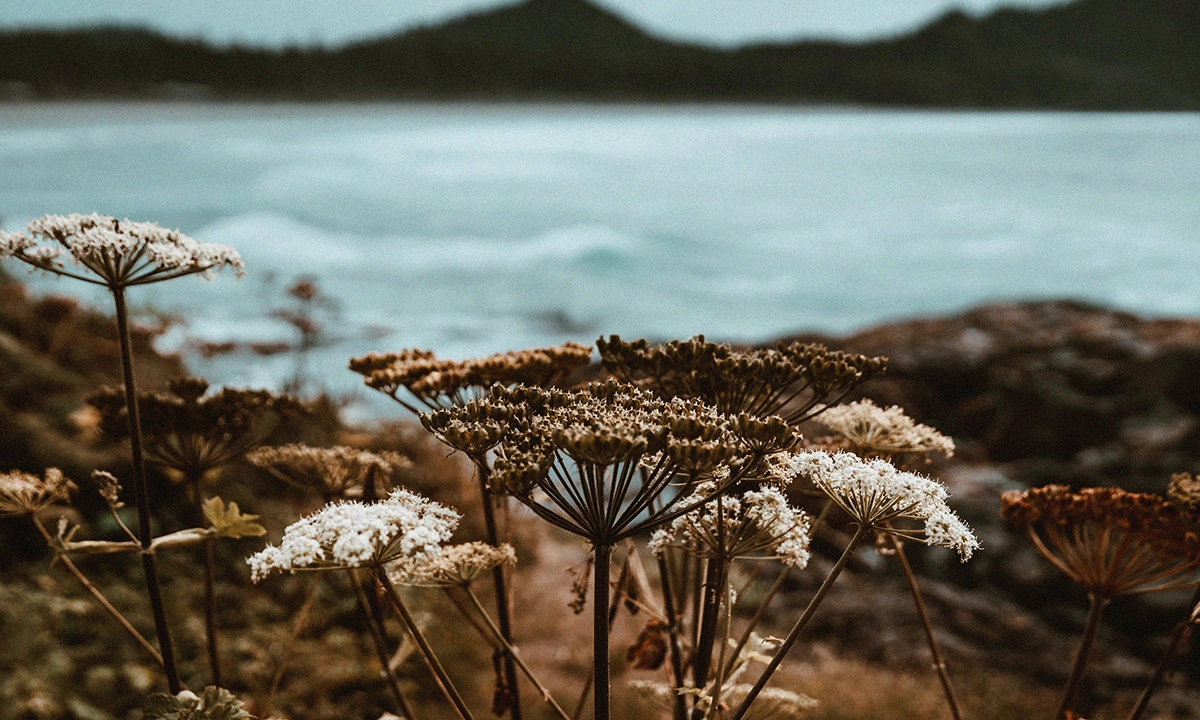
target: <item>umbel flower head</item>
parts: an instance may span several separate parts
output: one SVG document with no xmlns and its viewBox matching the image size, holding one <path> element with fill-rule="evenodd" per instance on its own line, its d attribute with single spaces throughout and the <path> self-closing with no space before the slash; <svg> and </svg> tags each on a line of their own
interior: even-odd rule
<svg viewBox="0 0 1200 720">
<path fill-rule="evenodd" d="M 153 223 L 117 219 L 109 216 L 72 214 L 66 216 L 48 215 L 29 223 L 25 233 L 0 232 L 0 257 L 13 257 L 39 269 L 110 287 L 128 287 L 194 274 L 210 277 L 213 271 L 229 266 L 239 277 L 243 272 L 243 263 L 237 252 L 227 246 L 199 242 L 175 230 L 167 230 Z M 83 274 L 72 267 L 82 267 L 92 274 Z"/>
<path fill-rule="evenodd" d="M 151 460 L 193 478 L 199 478 L 207 472 L 235 461 L 268 435 L 283 415 L 302 412 L 303 407 L 297 400 L 262 390 L 224 388 L 207 396 L 208 384 L 203 378 L 186 377 L 172 380 L 167 392 L 139 393 L 138 400 L 147 454 Z M 88 402 L 100 411 L 104 433 L 119 438 L 128 432 L 127 406 L 123 389 L 107 388 L 88 397 Z"/>
<path fill-rule="evenodd" d="M 1073 493 L 1067 486 L 1049 485 L 1021 492 L 1012 490 L 1002 495 L 1001 514 L 1006 520 L 1025 530 L 1038 551 L 1060 570 L 1094 596 L 1103 598 L 1168 590 L 1195 584 L 1200 578 L 1200 535 L 1193 517 L 1156 495 L 1129 492 L 1116 488 L 1085 488 Z"/>
<path fill-rule="evenodd" d="M 252 464 L 266 470 L 276 477 L 290 484 L 310 490 L 314 490 L 327 499 L 361 497 L 370 474 L 374 471 L 377 490 L 385 490 L 385 482 L 396 470 L 412 466 L 411 460 L 401 454 L 387 451 L 372 452 L 344 446 L 318 448 L 297 444 L 258 448 L 248 453 L 246 459 Z"/>
<path fill-rule="evenodd" d="M 740 498 L 730 495 L 721 496 L 673 520 L 670 525 L 655 532 L 649 544 L 650 551 L 660 555 L 667 546 L 681 546 L 697 556 L 731 559 L 772 557 L 795 568 L 804 568 L 809 560 L 809 520 L 804 512 L 789 505 L 781 492 L 772 486 L 744 493 Z M 712 483 L 704 483 L 684 504 L 697 504 L 716 488 Z"/>
<path fill-rule="evenodd" d="M 814 451 L 794 455 L 793 466 L 796 475 L 807 478 L 863 528 L 889 532 L 899 536 L 956 550 L 965 562 L 980 545 L 970 529 L 946 504 L 947 491 L 941 483 L 914 473 L 901 471 L 884 460 L 865 460 L 846 452 L 830 453 Z M 899 520 L 918 520 L 923 522 L 923 529 L 896 527 L 893 523 Z"/>
<path fill-rule="evenodd" d="M 66 501 L 70 493 L 78 489 L 74 483 L 65 477 L 58 468 L 50 468 L 45 470 L 43 477 L 19 471 L 0 473 L 0 517 L 33 514 L 53 504 Z"/>
<path fill-rule="evenodd" d="M 411 349 L 385 354 L 374 353 L 350 360 L 350 369 L 363 375 L 365 384 L 390 396 L 414 412 L 420 411 L 407 402 L 400 391 L 404 390 L 427 410 L 462 404 L 473 398 L 480 397 L 493 385 L 512 386 L 550 387 L 562 382 L 573 372 L 591 362 L 591 347 L 569 342 L 562 345 L 501 353 L 462 361 L 439 359 L 429 350 Z"/>
<path fill-rule="evenodd" d="M 387 569 L 390 580 L 395 584 L 428 587 L 451 587 L 468 585 L 481 574 L 501 565 L 515 566 L 516 556 L 514 548 L 508 544 L 494 546 L 481 542 L 470 542 L 442 548 L 441 552 L 431 557 L 402 558 L 390 564 Z"/>
<path fill-rule="evenodd" d="M 953 457 L 954 445 L 952 440 L 931 427 L 917 423 L 909 417 L 897 406 L 881 408 L 868 398 L 856 402 L 827 409 L 820 416 L 818 421 L 845 438 L 857 453 L 878 455 L 943 453 L 947 457 Z"/>
<path fill-rule="evenodd" d="M 401 489 L 395 489 L 385 500 L 371 504 L 349 501 L 333 503 L 287 527 L 279 546 L 269 546 L 247 559 L 255 583 L 275 571 L 322 570 L 380 566 L 400 559 L 425 560 L 440 554 L 442 543 L 448 541 L 460 518 L 457 512 L 434 501 Z"/>
<path fill-rule="evenodd" d="M 757 417 L 779 416 L 792 423 L 802 422 L 841 400 L 849 390 L 883 371 L 887 360 L 830 350 L 819 344 L 781 343 L 770 349 L 734 350 L 730 345 L 707 342 L 702 336 L 652 346 L 644 340 L 625 342 L 616 335 L 596 341 L 604 368 L 618 378 L 645 387 L 666 398 L 698 398 L 727 414 L 746 413 Z"/>
</svg>

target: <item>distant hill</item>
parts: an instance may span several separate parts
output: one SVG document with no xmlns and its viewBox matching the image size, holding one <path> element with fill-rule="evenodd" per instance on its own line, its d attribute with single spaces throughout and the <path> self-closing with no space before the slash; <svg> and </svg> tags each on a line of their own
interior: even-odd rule
<svg viewBox="0 0 1200 720">
<path fill-rule="evenodd" d="M 31 30 L 0 32 L 0 98 L 171 98 L 335 100 L 410 99 L 558 99 L 612 101 L 729 101 L 866 104 L 941 107 L 1200 110 L 1200 3 L 1193 0 L 1084 0 L 1040 10 L 1001 10 L 979 19 L 953 11 L 916 32 L 890 40 L 856 44 L 822 41 L 762 44 L 727 50 L 660 39 L 586 0 L 526 0 L 518 4 L 469 15 L 443 24 L 341 47 L 272 50 L 241 47 L 221 48 L 137 29 Z"/>
</svg>

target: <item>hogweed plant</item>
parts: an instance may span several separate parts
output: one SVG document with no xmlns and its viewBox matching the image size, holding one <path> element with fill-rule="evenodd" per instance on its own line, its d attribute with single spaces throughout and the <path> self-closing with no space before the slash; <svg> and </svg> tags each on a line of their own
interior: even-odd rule
<svg viewBox="0 0 1200 720">
<path fill-rule="evenodd" d="M 134 480 L 134 492 L 138 513 L 138 540 L 142 549 L 143 568 L 167 681 L 172 694 L 182 689 L 162 597 L 156 558 L 149 550 L 152 536 L 140 420 L 134 374 L 126 294 L 128 288 L 191 275 L 212 276 L 214 272 L 228 266 L 239 276 L 244 272 L 240 255 L 230 247 L 199 242 L 181 233 L 150 223 L 119 220 L 105 215 L 48 215 L 29 223 L 25 233 L 0 232 L 0 257 L 11 257 L 43 271 L 106 287 L 113 297 L 126 400 Z"/>
<path fill-rule="evenodd" d="M 144 425 L 142 435 L 148 460 L 169 472 L 171 478 L 181 480 L 192 502 L 194 524 L 205 522 L 206 480 L 211 480 L 217 471 L 238 461 L 253 447 L 263 441 L 283 416 L 300 413 L 304 408 L 298 401 L 263 390 L 223 388 L 210 395 L 208 382 L 201 378 L 184 377 L 170 381 L 167 392 L 138 393 L 137 404 Z M 222 686 L 222 677 L 218 646 L 214 594 L 215 573 L 213 547 L 211 541 L 204 543 L 204 601 L 206 640 L 212 685 Z M 110 436 L 119 437 L 128 433 L 129 423 L 125 394 L 122 389 L 107 388 L 87 398 L 101 413 L 101 428 Z"/>
<path fill-rule="evenodd" d="M 1009 491 L 1002 496 L 1002 516 L 1024 531 L 1040 554 L 1088 593 L 1089 609 L 1082 636 L 1056 717 L 1063 717 L 1071 710 L 1105 606 L 1115 597 L 1160 592 L 1193 586 L 1200 582 L 1200 527 L 1192 513 L 1153 494 L 1127 492 L 1117 488 L 1085 488 L 1075 492 L 1063 485 L 1050 485 L 1021 492 Z"/>
<path fill-rule="evenodd" d="M 483 397 L 493 386 L 510 387 L 516 386 L 551 387 L 559 384 L 590 362 L 592 348 L 576 343 L 568 343 L 558 346 L 517 351 L 464 360 L 439 359 L 428 350 L 408 349 L 395 353 L 374 353 L 350 360 L 349 369 L 364 376 L 366 385 L 387 395 L 414 414 L 463 406 Z M 475 466 L 488 544 L 500 545 L 502 535 L 497 515 L 507 518 L 508 503 L 491 491 L 489 480 L 491 469 L 488 454 L 498 441 L 483 437 L 448 445 L 463 451 Z M 492 580 L 501 631 L 506 644 L 513 641 L 511 598 L 505 567 L 500 565 L 492 568 Z M 512 699 L 507 705 L 513 720 L 521 720 L 522 714 L 516 667 L 511 657 L 504 656 L 505 682 Z"/>
</svg>

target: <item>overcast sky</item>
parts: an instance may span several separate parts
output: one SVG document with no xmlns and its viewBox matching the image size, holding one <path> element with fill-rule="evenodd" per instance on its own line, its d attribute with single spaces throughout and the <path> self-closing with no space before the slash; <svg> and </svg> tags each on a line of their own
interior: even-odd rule
<svg viewBox="0 0 1200 720">
<path fill-rule="evenodd" d="M 135 24 L 157 28 L 175 35 L 198 36 L 221 43 L 239 41 L 254 44 L 337 44 L 364 37 L 384 35 L 406 27 L 433 22 L 474 10 L 508 3 L 503 0 L 0 0 L 0 27 L 73 26 L 101 23 Z M 1060 3 L 1064 0 L 596 0 L 647 29 L 671 37 L 727 45 L 756 40 L 831 37 L 855 39 L 893 35 L 909 30 L 955 7 L 978 15 L 1000 6 L 1041 7 Z"/>
</svg>

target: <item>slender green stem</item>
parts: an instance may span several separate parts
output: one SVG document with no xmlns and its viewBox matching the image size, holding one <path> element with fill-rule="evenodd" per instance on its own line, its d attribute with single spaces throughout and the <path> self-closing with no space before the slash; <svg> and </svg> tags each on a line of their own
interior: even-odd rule
<svg viewBox="0 0 1200 720">
<path fill-rule="evenodd" d="M 500 629 L 487 612 L 472 589 L 467 585 L 465 589 L 476 610 L 483 619 L 491 632 L 494 640 L 500 644 L 539 692 L 543 698 L 555 711 L 558 716 L 564 720 L 571 720 L 566 712 L 553 697 L 550 692 L 536 677 L 520 657 L 517 649 L 504 639 Z"/>
<path fill-rule="evenodd" d="M 947 668 L 934 634 L 924 601 L 915 575 L 905 553 L 903 543 L 894 535 L 888 535 L 902 568 L 916 607 L 932 657 L 933 668 L 937 673 L 954 720 L 962 720 L 962 712 L 954 689 L 948 674 Z"/>
<path fill-rule="evenodd" d="M 1189 633 L 1192 622 L 1190 615 L 1200 603 L 1200 586 L 1198 586 L 1187 606 L 1188 617 L 1175 626 L 1167 649 L 1157 665 L 1151 677 L 1130 714 L 1127 720 L 1139 720 L 1148 705 L 1150 699 L 1164 676 Z"/>
<path fill-rule="evenodd" d="M 80 583 L 107 612 L 153 657 L 156 663 L 161 667 L 163 663 L 162 657 L 158 650 L 138 631 L 131 624 L 120 611 L 115 608 L 100 591 L 82 572 L 66 554 L 59 554 L 57 558 L 73 575 Z M 53 547 L 53 538 L 38 519 L 34 515 L 33 520 L 36 527 L 47 543 Z"/>
<path fill-rule="evenodd" d="M 771 661 L 730 720 L 741 720 L 747 713 L 751 705 L 765 686 L 814 614 L 817 609 L 852 556 L 869 528 L 859 526 L 843 553 L 813 597 L 804 612 L 775 653 Z"/>
<path fill-rule="evenodd" d="M 511 645 L 513 641 L 512 624 L 512 614 L 505 566 L 498 565 L 492 569 L 492 576 L 499 627 L 506 644 Z M 477 458 L 475 462 L 481 497 L 488 543 L 497 547 L 500 542 L 495 512 L 496 497 L 491 491 L 488 482 L 490 471 L 484 458 Z M 520 693 L 514 659 L 507 655 L 503 658 L 505 678 L 512 693 L 513 703 L 510 709 L 512 720 L 522 720 Z M 506 498 L 501 498 L 502 502 L 507 502 Z"/>
<path fill-rule="evenodd" d="M 373 603 L 368 600 L 367 594 L 355 570 L 347 570 L 357 597 L 360 609 L 366 618 L 374 647 L 382 669 L 381 671 L 396 701 L 398 708 L 405 718 L 416 718 L 415 714 L 403 693 L 398 680 L 392 668 L 386 642 L 384 621 L 378 603 Z"/>
<path fill-rule="evenodd" d="M 425 657 L 444 693 L 462 720 L 473 720 L 471 713 L 425 637 L 416 621 L 382 568 L 377 568 L 376 577 L 387 592 L 390 601 Z"/>
<path fill-rule="evenodd" d="M 139 520 L 138 535 L 147 590 L 152 609 L 156 633 L 163 661 L 163 668 L 171 694 L 178 694 L 182 689 L 174 655 L 174 650 L 162 598 L 156 558 L 150 547 L 152 540 L 148 494 L 140 419 L 135 383 L 128 315 L 123 286 L 109 285 L 115 301 L 117 328 L 126 400 L 134 481 L 134 490 Z"/>
<path fill-rule="evenodd" d="M 1103 610 L 1109 601 L 1108 597 L 1101 597 L 1089 592 L 1089 610 L 1080 644 L 1075 656 L 1071 672 L 1068 678 L 1060 704 L 1055 716 L 1056 720 L 1061 720 L 1069 709 L 1078 689 L 1095 636 L 1098 630 Z"/>
</svg>

